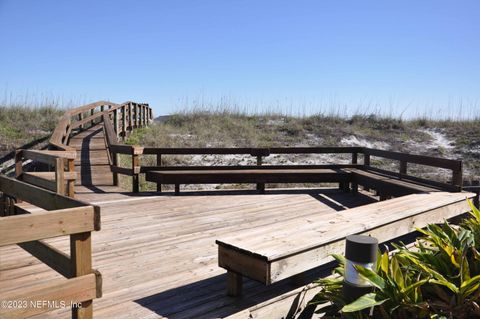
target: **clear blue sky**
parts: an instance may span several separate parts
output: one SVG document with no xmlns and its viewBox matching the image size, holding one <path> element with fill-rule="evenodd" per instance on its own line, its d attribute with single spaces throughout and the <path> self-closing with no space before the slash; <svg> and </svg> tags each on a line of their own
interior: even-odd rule
<svg viewBox="0 0 480 319">
<path fill-rule="evenodd" d="M 347 106 L 352 109 L 380 106 L 396 113 L 415 114 L 422 110 L 434 115 L 442 112 L 457 115 L 462 104 L 466 113 L 480 114 L 480 1 L 441 1 L 437 0 L 383 1 L 225 1 L 14 1 L 0 0 L 0 87 L 8 98 L 26 95 L 60 97 L 63 101 L 86 102 L 99 99 L 107 99 L 117 102 L 130 100 L 150 102 L 158 115 L 198 102 L 217 104 L 220 100 L 257 110 L 273 109 L 277 106 L 290 111 L 311 113 L 321 109 Z"/>
</svg>

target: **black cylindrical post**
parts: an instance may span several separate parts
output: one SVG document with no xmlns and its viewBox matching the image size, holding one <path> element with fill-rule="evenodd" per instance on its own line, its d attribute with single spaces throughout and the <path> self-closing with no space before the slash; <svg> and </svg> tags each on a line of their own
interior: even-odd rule
<svg viewBox="0 0 480 319">
<path fill-rule="evenodd" d="M 361 296 L 372 291 L 372 286 L 368 281 L 361 277 L 355 268 L 356 264 L 372 270 L 375 268 L 377 256 L 378 244 L 378 240 L 373 237 L 361 235 L 351 235 L 346 237 L 346 241 L 345 258 L 346 256 L 345 273 L 343 291 L 343 295 L 348 302 L 351 302 L 357 299 Z"/>
</svg>

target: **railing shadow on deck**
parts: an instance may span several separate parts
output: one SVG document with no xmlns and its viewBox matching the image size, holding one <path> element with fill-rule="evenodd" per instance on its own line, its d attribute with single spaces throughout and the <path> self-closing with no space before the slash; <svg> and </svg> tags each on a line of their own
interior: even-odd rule
<svg viewBox="0 0 480 319">
<path fill-rule="evenodd" d="M 292 292 L 291 302 L 285 308 L 284 318 L 310 318 L 313 313 L 312 308 L 305 308 L 305 304 L 309 301 L 305 297 L 305 289 L 301 289 L 306 283 L 310 283 L 318 278 L 330 275 L 336 263 L 332 262 L 309 271 L 305 273 L 304 282 L 287 279 L 269 286 L 265 286 L 252 280 L 246 279 L 244 295 L 240 298 L 226 296 L 226 273 L 171 289 L 136 300 L 134 302 L 165 318 L 173 319 L 178 318 L 222 318 L 237 313 L 266 302 L 280 295 Z"/>
</svg>

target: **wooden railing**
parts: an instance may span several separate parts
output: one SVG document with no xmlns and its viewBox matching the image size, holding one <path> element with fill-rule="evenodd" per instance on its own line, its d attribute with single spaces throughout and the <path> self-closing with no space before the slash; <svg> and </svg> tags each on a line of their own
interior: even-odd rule
<svg viewBox="0 0 480 319">
<path fill-rule="evenodd" d="M 92 300 L 102 296 L 102 283 L 100 273 L 92 268 L 91 232 L 100 230 L 100 208 L 83 202 L 66 197 L 30 184 L 0 175 L 0 247 L 14 244 L 18 245 L 67 279 L 58 279 L 43 283 L 4 292 L 0 290 L 0 299 L 3 303 L 0 309 L 0 318 L 23 318 L 49 311 L 53 308 L 71 307 L 72 318 L 93 318 Z M 44 242 L 43 240 L 61 236 L 70 236 L 70 255 Z M 38 207 L 47 211 L 34 212 Z"/>
<path fill-rule="evenodd" d="M 152 120 L 153 116 L 152 109 L 146 104 L 131 102 L 126 102 L 122 104 L 118 104 L 107 101 L 100 101 L 69 110 L 61 117 L 49 141 L 49 151 L 16 150 L 16 177 L 32 184 L 63 194 L 73 197 L 75 181 L 74 162 L 76 155 L 76 149 L 68 145 L 71 134 L 77 132 L 104 121 L 104 115 L 108 117 L 111 129 L 109 141 L 113 141 L 113 151 L 118 153 L 126 149 L 130 150 L 132 148 L 117 143 L 117 138 L 125 139 L 132 130 L 148 125 Z M 55 170 L 49 174 L 42 172 L 31 173 L 23 172 L 23 163 L 27 160 L 31 160 L 52 166 Z M 115 164 L 110 162 L 114 174 L 115 184 L 118 184 L 117 171 L 119 170 Z M 119 171 L 138 178 L 138 173 L 126 172 L 120 169 Z M 117 159 L 116 154 L 109 159 Z"/>
<path fill-rule="evenodd" d="M 209 169 L 205 166 L 186 167 L 178 166 L 166 167 L 162 165 L 162 155 L 247 155 L 256 157 L 256 166 L 263 166 L 264 158 L 273 154 L 351 154 L 351 162 L 350 167 L 353 165 L 365 169 L 380 172 L 384 172 L 396 176 L 401 179 L 405 179 L 426 184 L 450 191 L 460 191 L 462 187 L 462 161 L 427 156 L 417 155 L 359 147 L 302 147 L 268 148 L 158 148 L 124 145 L 117 141 L 114 128 L 107 115 L 104 119 L 107 139 L 110 151 L 112 170 L 115 174 L 120 174 L 132 176 L 132 191 L 139 192 L 139 174 L 160 169 Z M 407 169 L 409 163 L 451 170 L 452 174 L 452 179 L 450 184 L 425 179 L 409 175 Z M 370 160 L 371 156 L 399 161 L 399 173 L 386 171 L 372 165 Z M 117 158 L 118 154 L 132 155 L 131 168 L 119 167 Z M 156 155 L 156 166 L 140 166 L 140 155 Z M 347 165 L 331 164 L 329 168 L 343 168 Z M 358 164 L 358 154 L 363 155 L 363 164 Z M 296 165 L 297 168 L 304 168 L 312 167 L 316 165 Z M 161 192 L 161 185 L 157 185 L 157 190 Z M 272 166 L 268 167 L 282 167 L 282 165 Z M 216 165 L 215 169 L 223 169 Z M 242 168 L 236 166 L 227 168 Z"/>
<path fill-rule="evenodd" d="M 451 171 L 451 185 L 454 187 L 450 190 L 460 191 L 463 184 L 463 176 L 462 161 L 428 156 L 409 154 L 375 149 L 367 148 L 363 148 L 364 160 L 363 164 L 370 169 L 380 172 L 386 172 L 386 171 L 371 166 L 371 156 L 399 161 L 399 172 L 393 175 L 405 178 L 414 178 L 419 181 L 432 184 L 433 186 L 441 184 L 433 181 L 418 178 L 408 175 L 408 164 L 418 164 L 430 167 L 447 169 Z"/>
<path fill-rule="evenodd" d="M 27 150 L 20 149 L 16 151 L 15 162 L 15 175 L 17 179 L 22 180 L 26 182 L 55 192 L 59 194 L 74 197 L 74 185 L 76 177 L 74 162 L 76 155 L 76 151 L 49 151 Z M 54 172 L 23 172 L 23 162 L 27 160 L 32 160 L 37 162 L 46 164 L 53 168 Z"/>
</svg>

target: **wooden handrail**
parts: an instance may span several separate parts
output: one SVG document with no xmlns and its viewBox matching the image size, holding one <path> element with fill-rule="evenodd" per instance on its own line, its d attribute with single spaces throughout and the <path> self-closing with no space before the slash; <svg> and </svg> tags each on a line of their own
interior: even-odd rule
<svg viewBox="0 0 480 319">
<path fill-rule="evenodd" d="M 462 174 L 462 161 L 421 155 L 408 154 L 404 153 L 389 151 L 368 148 L 364 148 L 363 151 L 366 161 L 365 165 L 370 166 L 370 156 L 374 156 L 399 161 L 400 163 L 399 173 L 407 176 L 407 167 L 408 163 L 416 164 L 433 167 L 447 169 L 452 171 L 452 184 L 460 188 L 461 189 L 463 183 Z"/>
<path fill-rule="evenodd" d="M 40 297 L 44 300 L 52 302 L 64 301 L 68 304 L 77 303 L 80 307 L 72 307 L 72 317 L 88 319 L 93 317 L 92 299 L 102 297 L 101 274 L 92 268 L 91 232 L 100 230 L 100 207 L 66 197 L 27 183 L 0 175 L 0 191 L 1 197 L 0 204 L 0 246 L 16 244 L 68 279 L 35 285 L 31 287 L 18 289 L 13 293 L 4 294 L 0 293 L 0 300 L 26 300 L 25 307 L 20 307 L 13 309 L 0 308 L 0 318 L 14 318 L 25 317 L 49 311 L 46 305 L 33 306 L 27 301 Z M 44 242 L 44 239 L 66 235 L 70 236 L 70 256 Z M 23 201 L 47 211 L 33 212 L 29 206 L 20 207 L 18 203 Z"/>
<path fill-rule="evenodd" d="M 114 103 L 109 101 L 98 101 L 66 111 L 59 121 L 49 140 L 49 145 L 50 151 L 18 150 L 16 157 L 16 177 L 57 192 L 61 194 L 67 194 L 72 197 L 74 196 L 74 164 L 76 149 L 72 147 L 68 146 L 70 135 L 73 130 L 80 129 L 93 125 L 97 122 L 102 122 L 109 127 L 105 134 L 109 147 L 109 151 L 118 154 L 138 154 L 142 153 L 142 148 L 129 146 L 118 143 L 117 136 L 121 136 L 123 139 L 135 128 L 147 125 L 152 119 L 153 114 L 151 108 L 146 104 L 142 104 L 129 101 L 121 104 Z M 45 180 L 43 176 L 27 174 L 23 174 L 23 161 L 29 159 L 50 165 L 55 167 L 55 181 Z M 68 164 L 67 174 L 59 167 L 63 167 L 62 160 Z M 133 168 L 131 174 L 140 170 L 139 168 Z M 112 125 L 110 117 L 113 118 L 115 127 Z M 65 191 L 65 181 L 68 181 L 67 188 Z M 85 113 L 90 115 L 86 117 L 82 116 Z M 113 165 L 111 157 L 110 158 L 110 164 Z M 104 120 L 108 117 L 108 121 Z"/>
</svg>

